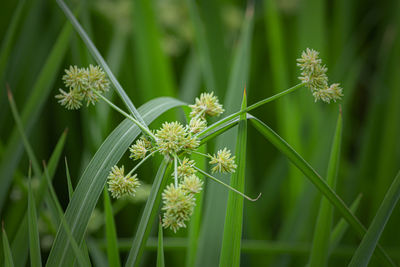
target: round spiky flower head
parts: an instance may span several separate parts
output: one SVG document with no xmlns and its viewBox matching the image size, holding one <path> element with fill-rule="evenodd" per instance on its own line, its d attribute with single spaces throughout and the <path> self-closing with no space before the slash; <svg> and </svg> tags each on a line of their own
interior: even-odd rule
<svg viewBox="0 0 400 267">
<path fill-rule="evenodd" d="M 124 171 L 124 167 L 123 165 L 120 169 L 116 166 L 114 166 L 111 171 L 108 177 L 108 189 L 111 193 L 112 197 L 119 199 L 122 196 L 127 195 L 134 196 L 137 188 L 141 185 L 135 173 L 132 177 L 129 173 L 125 177 Z"/>
<path fill-rule="evenodd" d="M 185 221 L 189 220 L 193 212 L 195 205 L 195 199 L 192 194 L 188 194 L 181 186 L 176 187 L 172 184 L 166 187 L 166 188 L 162 194 L 163 204 L 162 210 L 164 210 L 163 223 L 163 227 L 168 228 L 171 228 L 175 233 L 179 228 L 186 227 Z"/>
<path fill-rule="evenodd" d="M 297 64 L 300 68 L 302 72 L 299 78 L 311 91 L 316 101 L 321 100 L 328 103 L 332 100 L 335 102 L 343 96 L 342 92 L 342 88 L 339 87 L 339 84 L 332 84 L 330 87 L 328 84 L 328 78 L 326 74 L 327 70 L 326 66 L 323 65 L 318 52 L 312 49 L 307 48 L 306 51 L 302 52 L 301 58 L 297 59 L 298 63 Z"/>
<path fill-rule="evenodd" d="M 103 70 L 98 66 L 89 65 L 89 68 L 86 70 L 87 76 L 88 87 L 98 91 L 101 93 L 103 93 L 109 90 L 109 82 Z"/>
<path fill-rule="evenodd" d="M 70 68 L 65 70 L 65 74 L 66 73 L 63 77 L 64 82 L 67 88 L 74 88 L 78 90 L 79 91 L 84 87 L 87 82 L 87 75 L 85 69 L 78 68 L 77 66 L 70 66 Z"/>
<path fill-rule="evenodd" d="M 189 193 L 194 194 L 200 193 L 202 191 L 203 181 L 198 178 L 198 176 L 193 174 L 194 175 L 187 176 L 186 175 L 181 184 L 182 189 Z"/>
<path fill-rule="evenodd" d="M 187 133 L 185 128 L 183 127 L 181 123 L 177 122 L 166 122 L 162 124 L 161 129 L 157 130 L 155 135 L 157 139 L 157 147 L 163 154 L 167 155 L 171 154 L 178 153 L 182 150 L 187 148 L 193 146 L 192 141 L 193 138 Z"/>
<path fill-rule="evenodd" d="M 195 104 L 189 106 L 192 110 L 190 114 L 190 116 L 194 118 L 199 117 L 203 117 L 204 119 L 205 114 L 209 115 L 210 116 L 217 116 L 224 112 L 224 110 L 217 97 L 213 95 L 213 92 L 209 93 L 202 93 L 199 98 L 195 98 Z"/>
<path fill-rule="evenodd" d="M 82 106 L 82 102 L 81 102 L 83 97 L 82 96 L 76 89 L 70 89 L 68 93 L 64 91 L 61 89 L 59 89 L 60 93 L 61 94 L 56 95 L 55 97 L 60 100 L 58 102 L 63 106 L 70 110 L 74 110 L 78 109 Z"/>
<path fill-rule="evenodd" d="M 196 169 L 195 171 L 194 166 L 195 165 L 194 160 L 189 160 L 189 159 L 185 157 L 182 161 L 180 165 L 178 166 L 177 171 L 178 177 L 183 177 L 190 176 L 196 173 Z"/>
<path fill-rule="evenodd" d="M 211 161 L 208 163 L 217 165 L 212 168 L 212 173 L 219 172 L 227 172 L 231 173 L 235 172 L 235 170 L 237 166 L 234 161 L 235 157 L 236 156 L 231 157 L 231 151 L 225 148 L 223 150 L 219 150 L 216 155 L 211 156 Z"/>
<path fill-rule="evenodd" d="M 135 144 L 132 145 L 129 149 L 130 153 L 131 151 L 130 158 L 136 160 L 144 158 L 145 158 L 146 154 L 151 148 L 151 142 L 146 139 L 146 138 L 142 136 L 139 140 L 137 140 Z"/>
<path fill-rule="evenodd" d="M 203 130 L 207 127 L 207 121 L 202 118 L 193 118 L 190 120 L 189 127 L 189 131 L 194 134 L 195 134 L 202 131 Z"/>
</svg>

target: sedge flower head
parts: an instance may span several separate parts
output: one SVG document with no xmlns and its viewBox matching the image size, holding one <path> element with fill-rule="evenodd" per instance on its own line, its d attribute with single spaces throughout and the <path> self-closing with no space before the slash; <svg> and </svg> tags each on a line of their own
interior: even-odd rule
<svg viewBox="0 0 400 267">
<path fill-rule="evenodd" d="M 300 68 L 302 72 L 299 78 L 311 91 L 313 94 L 315 101 L 321 100 L 328 103 L 332 100 L 335 102 L 343 96 L 342 90 L 339 86 L 339 84 L 335 83 L 329 86 L 328 82 L 328 78 L 326 74 L 327 70 L 328 70 L 324 64 L 323 66 L 318 52 L 312 49 L 307 48 L 306 51 L 302 52 L 301 58 L 297 59 L 297 64 Z"/>
<path fill-rule="evenodd" d="M 224 110 L 217 97 L 213 95 L 213 92 L 209 93 L 202 93 L 199 98 L 195 98 L 195 104 L 189 106 L 192 110 L 190 114 L 192 118 L 200 117 L 204 118 L 205 115 L 213 116 L 217 116 L 224 112 Z"/>
<path fill-rule="evenodd" d="M 192 194 L 188 194 L 181 186 L 176 187 L 172 184 L 167 186 L 163 193 L 162 192 L 163 205 L 162 209 L 164 212 L 162 223 L 164 228 L 171 228 L 175 233 L 179 228 L 186 227 L 185 221 L 189 220 L 193 212 L 195 205 L 195 199 Z"/>
<path fill-rule="evenodd" d="M 55 97 L 60 100 L 58 101 L 61 105 L 70 110 L 74 110 L 78 109 L 82 106 L 82 102 L 81 102 L 83 97 L 82 96 L 76 89 L 70 89 L 68 93 L 61 89 L 59 89 L 60 92 L 61 93 L 55 96 Z"/>
<path fill-rule="evenodd" d="M 181 184 L 182 189 L 189 193 L 194 194 L 200 193 L 202 191 L 203 181 L 199 179 L 199 178 L 197 175 L 193 174 L 194 175 L 187 176 L 186 175 Z"/>
<path fill-rule="evenodd" d="M 163 154 L 167 155 L 177 153 L 185 149 L 194 149 L 198 147 L 199 143 L 198 138 L 193 137 L 188 133 L 186 128 L 179 122 L 166 122 L 162 124 L 161 129 L 157 130 L 155 135 L 157 139 L 157 147 Z"/>
<path fill-rule="evenodd" d="M 65 74 L 62 79 L 64 80 L 65 86 L 69 88 L 73 88 L 79 91 L 84 87 L 86 86 L 87 80 L 87 74 L 85 69 L 78 68 L 77 66 L 70 66 L 70 68 L 65 70 Z"/>
<path fill-rule="evenodd" d="M 216 155 L 211 156 L 211 161 L 208 163 L 212 164 L 216 164 L 212 169 L 212 173 L 219 172 L 226 172 L 233 173 L 235 170 L 237 166 L 234 161 L 235 157 L 236 156 L 231 157 L 231 151 L 225 148 L 223 150 L 219 150 Z"/>
<path fill-rule="evenodd" d="M 95 90 L 101 92 L 99 93 L 103 93 L 109 90 L 109 82 L 103 70 L 98 66 L 89 65 L 89 68 L 86 70 L 87 74 L 87 78 L 88 88 L 92 88 L 92 90 Z"/>
<path fill-rule="evenodd" d="M 134 196 L 137 188 L 141 185 L 135 173 L 132 177 L 130 174 L 125 175 L 124 172 L 124 167 L 123 165 L 120 169 L 116 166 L 114 166 L 111 171 L 108 177 L 108 189 L 111 193 L 112 197 L 119 199 L 122 196 L 127 195 Z"/>
<path fill-rule="evenodd" d="M 185 157 L 182 161 L 180 165 L 177 167 L 177 171 L 178 177 L 183 177 L 190 176 L 196 173 L 196 169 L 194 167 L 195 165 L 194 160 L 189 160 L 189 159 Z"/>
<path fill-rule="evenodd" d="M 190 120 L 189 127 L 189 131 L 194 134 L 198 133 L 205 129 L 207 127 L 207 123 L 205 119 L 199 118 L 193 118 Z"/>
<path fill-rule="evenodd" d="M 135 160 L 141 159 L 145 158 L 145 157 L 147 153 L 151 148 L 151 142 L 146 139 L 145 137 L 141 137 L 140 139 L 136 141 L 136 143 L 132 145 L 129 149 L 130 153 L 131 151 L 130 158 L 131 158 Z"/>
</svg>

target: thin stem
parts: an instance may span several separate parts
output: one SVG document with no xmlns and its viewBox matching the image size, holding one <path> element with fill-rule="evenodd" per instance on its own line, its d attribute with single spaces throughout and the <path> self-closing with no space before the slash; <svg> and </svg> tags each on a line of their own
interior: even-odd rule
<svg viewBox="0 0 400 267">
<path fill-rule="evenodd" d="M 143 123 L 141 123 L 130 115 L 121 109 L 110 101 L 100 93 L 98 91 L 94 90 L 94 92 L 108 104 L 114 109 L 121 114 L 133 122 L 144 132 L 148 135 L 154 140 L 158 140 L 157 139 L 153 133 L 147 128 L 148 127 L 141 124 Z"/>
<path fill-rule="evenodd" d="M 152 152 L 144 158 L 129 172 L 127 176 L 131 175 L 135 170 L 137 170 L 138 167 L 142 164 L 151 156 L 155 153 L 159 151 L 160 150 L 155 150 Z"/>
<path fill-rule="evenodd" d="M 194 153 L 208 158 L 212 158 L 210 155 L 206 154 L 196 151 L 190 151 L 190 153 Z"/>
<path fill-rule="evenodd" d="M 194 136 L 200 137 L 202 136 L 208 132 L 216 128 L 226 122 L 227 122 L 240 115 L 250 111 L 260 106 L 277 99 L 283 96 L 295 91 L 305 85 L 303 84 L 305 83 L 300 83 L 288 89 L 270 97 L 262 100 L 251 105 L 246 108 L 232 114 L 216 122 L 208 127 L 204 130 L 199 133 L 198 133 Z"/>
<path fill-rule="evenodd" d="M 177 155 L 174 155 L 174 172 L 175 188 L 179 187 L 178 186 L 178 180 L 177 165 Z"/>
<path fill-rule="evenodd" d="M 204 175 L 221 184 L 222 185 L 226 186 L 229 189 L 240 195 L 245 198 L 251 201 L 256 201 L 260 198 L 261 194 L 261 193 L 254 199 L 249 197 L 243 193 L 237 190 L 229 185 L 228 185 L 221 181 L 209 174 L 195 166 L 194 167 L 194 168 Z"/>
</svg>

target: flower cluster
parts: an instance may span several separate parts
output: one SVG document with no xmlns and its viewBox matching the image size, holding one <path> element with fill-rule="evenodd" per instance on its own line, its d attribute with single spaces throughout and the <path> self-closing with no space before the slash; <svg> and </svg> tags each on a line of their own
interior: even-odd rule
<svg viewBox="0 0 400 267">
<path fill-rule="evenodd" d="M 136 189 L 140 186 L 140 183 L 138 179 L 137 180 L 137 176 L 135 173 L 132 177 L 130 172 L 126 176 L 124 173 L 124 167 L 123 165 L 120 169 L 116 166 L 114 166 L 111 171 L 108 177 L 108 182 L 109 190 L 111 193 L 112 197 L 117 198 L 117 199 L 125 195 L 135 196 Z"/>
<path fill-rule="evenodd" d="M 66 107 L 68 109 L 79 109 L 82 105 L 82 101 L 85 100 L 88 106 L 90 103 L 94 104 L 98 101 L 99 95 L 109 90 L 109 82 L 103 70 L 98 66 L 91 65 L 87 68 L 79 68 L 76 66 L 70 66 L 69 70 L 65 70 L 65 74 L 63 78 L 65 86 L 70 90 L 67 92 L 59 88 L 60 93 L 56 97 L 61 105 Z"/>
<path fill-rule="evenodd" d="M 301 58 L 297 59 L 297 64 L 300 68 L 302 72 L 299 78 L 311 91 L 316 101 L 321 100 L 328 103 L 332 100 L 335 102 L 343 96 L 342 89 L 339 84 L 335 83 L 329 86 L 328 82 L 328 78 L 326 74 L 327 70 L 328 70 L 326 66 L 322 65 L 322 61 L 319 57 L 319 53 L 312 49 L 307 48 L 306 51 L 302 52 Z"/>
</svg>

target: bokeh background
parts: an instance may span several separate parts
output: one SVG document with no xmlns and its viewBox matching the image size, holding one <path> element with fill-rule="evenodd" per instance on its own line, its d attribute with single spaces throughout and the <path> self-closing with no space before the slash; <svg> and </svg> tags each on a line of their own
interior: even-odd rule
<svg viewBox="0 0 400 267">
<path fill-rule="evenodd" d="M 361 201 L 356 213 L 365 226 L 369 226 L 400 165 L 400 2 L 396 0 L 375 1 L 369 0 L 266 0 L 262 1 L 166 0 L 67 1 L 137 108 L 154 97 L 171 96 L 191 104 L 202 91 L 214 91 L 225 105 L 228 114 L 239 109 L 244 86 L 247 90 L 248 103 L 253 103 L 299 83 L 296 59 L 306 47 L 317 49 L 327 67 L 329 79 L 342 85 L 345 97 L 337 103 L 316 103 L 308 89 L 304 88 L 256 110 L 251 113 L 264 121 L 291 144 L 321 175 L 325 175 L 338 112 L 341 105 L 344 125 L 337 193 L 349 205 L 361 194 Z M 84 67 L 95 63 L 88 50 L 72 28 L 55 1 L 45 0 L 17 1 L 5 0 L 0 5 L 0 149 L 1 217 L 11 242 L 26 208 L 26 179 L 29 162 L 7 100 L 6 83 L 10 87 L 20 113 L 24 128 L 38 159 L 48 160 L 61 134 L 68 128 L 68 135 L 63 154 L 68 161 L 72 182 L 76 185 L 84 169 L 107 135 L 124 119 L 102 103 L 75 111 L 68 111 L 59 105 L 54 96 L 62 85 L 63 70 L 71 65 Z M 262 198 L 255 203 L 245 202 L 242 256 L 242 266 L 303 266 L 307 263 L 321 195 L 293 165 L 249 126 L 247 160 L 246 193 L 252 196 L 262 192 Z M 204 197 L 202 225 L 195 260 L 198 266 L 217 266 L 221 243 L 227 195 L 226 189 L 208 183 Z M 139 176 L 147 184 L 137 198 L 113 201 L 122 259 L 129 249 L 146 197 L 159 163 L 157 159 L 140 169 Z M 101 265 L 104 256 L 104 225 L 102 200 L 98 203 L 87 232 L 93 264 Z M 167 266 L 182 266 L 188 263 L 185 239 L 188 231 L 183 230 L 176 234 L 165 230 L 165 245 Z M 396 262 L 400 264 L 400 209 L 396 206 L 380 241 Z M 360 240 L 352 229 L 348 229 L 330 258 L 329 266 L 342 266 L 348 263 Z M 55 189 L 64 209 L 69 204 L 64 161 L 60 161 L 54 180 Z M 44 205 L 39 221 L 42 251 L 45 258 L 55 233 L 46 221 L 46 209 Z M 152 233 L 142 266 L 152 266 L 155 262 L 156 234 Z M 235 129 L 208 145 L 210 150 L 223 145 L 234 146 Z M 163 120 L 185 120 L 182 111 L 172 110 L 153 123 L 151 127 L 158 127 Z M 117 95 L 111 90 L 107 96 L 123 107 Z M 127 155 L 120 162 L 133 167 Z M 374 258 L 370 266 L 381 266 Z M 341 218 L 335 211 L 334 224 Z"/>
</svg>

